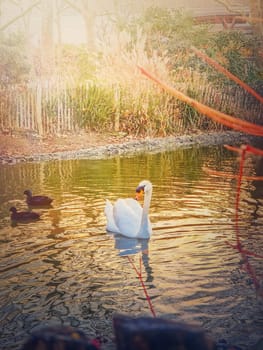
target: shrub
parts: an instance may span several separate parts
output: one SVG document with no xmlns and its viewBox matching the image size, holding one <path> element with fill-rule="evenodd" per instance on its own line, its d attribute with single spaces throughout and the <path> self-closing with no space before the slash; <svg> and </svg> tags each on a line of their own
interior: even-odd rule
<svg viewBox="0 0 263 350">
<path fill-rule="evenodd" d="M 17 34 L 13 33 L 6 37 L 2 32 L 0 35 L 0 85 L 4 86 L 12 84 L 21 83 L 27 80 L 29 74 L 30 68 L 27 58 L 25 54 L 25 39 L 21 34 L 17 33 Z"/>
</svg>

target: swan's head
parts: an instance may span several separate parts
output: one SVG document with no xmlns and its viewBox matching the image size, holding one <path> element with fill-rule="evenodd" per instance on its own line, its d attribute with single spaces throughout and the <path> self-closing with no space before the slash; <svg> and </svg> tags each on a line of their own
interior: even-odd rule
<svg viewBox="0 0 263 350">
<path fill-rule="evenodd" d="M 152 190 L 152 186 L 151 182 L 147 180 L 142 180 L 144 181 L 141 181 L 136 189 L 136 199 L 138 199 L 142 196 L 141 195 L 145 193 L 146 194 L 151 192 Z"/>
</svg>

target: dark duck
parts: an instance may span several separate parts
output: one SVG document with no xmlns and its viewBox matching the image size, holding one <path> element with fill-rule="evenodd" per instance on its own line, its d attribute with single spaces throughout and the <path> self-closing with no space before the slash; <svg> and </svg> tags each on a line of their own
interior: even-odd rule
<svg viewBox="0 0 263 350">
<path fill-rule="evenodd" d="M 39 195 L 35 195 L 33 196 L 31 191 L 29 190 L 25 190 L 24 193 L 27 196 L 26 201 L 28 205 L 37 206 L 42 206 L 49 205 L 52 203 L 53 199 L 47 196 Z"/>
<path fill-rule="evenodd" d="M 24 211 L 18 212 L 16 208 L 14 207 L 12 207 L 9 209 L 11 213 L 11 220 L 16 221 L 23 221 L 21 222 L 37 220 L 40 218 L 40 214 L 36 213 L 37 212 L 28 211 Z"/>
</svg>

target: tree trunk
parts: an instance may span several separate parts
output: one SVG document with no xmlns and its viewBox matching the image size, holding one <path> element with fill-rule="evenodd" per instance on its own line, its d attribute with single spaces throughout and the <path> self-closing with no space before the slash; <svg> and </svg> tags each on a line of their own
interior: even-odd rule
<svg viewBox="0 0 263 350">
<path fill-rule="evenodd" d="M 53 21 L 53 0 L 42 0 L 41 5 L 42 16 L 41 39 L 41 76 L 48 76 L 52 74 L 54 66 L 54 44 Z"/>
<path fill-rule="evenodd" d="M 95 16 L 94 14 L 89 12 L 90 13 L 86 13 L 84 19 L 85 22 L 86 38 L 87 47 L 92 51 L 96 50 L 95 49 L 95 43 L 94 39 L 95 37 L 94 33 L 95 21 Z"/>
<path fill-rule="evenodd" d="M 74 2 L 70 0 L 65 0 L 68 5 L 69 5 L 78 12 L 79 12 L 83 19 L 85 24 L 86 38 L 87 47 L 91 50 L 95 50 L 95 37 L 94 32 L 95 26 L 96 12 L 94 8 L 93 9 L 89 0 L 82 0 L 79 2 Z"/>
</svg>

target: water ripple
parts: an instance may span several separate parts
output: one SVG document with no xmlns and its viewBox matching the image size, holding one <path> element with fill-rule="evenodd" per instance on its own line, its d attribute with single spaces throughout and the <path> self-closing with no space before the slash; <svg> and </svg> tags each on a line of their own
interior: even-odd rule
<svg viewBox="0 0 263 350">
<path fill-rule="evenodd" d="M 29 332 L 44 324 L 68 324 L 81 328 L 90 336 L 102 336 L 108 345 L 112 344 L 112 316 L 115 312 L 136 315 L 150 315 L 149 307 L 136 273 L 126 256 L 131 256 L 137 269 L 141 271 L 144 282 L 158 316 L 200 324 L 216 339 L 223 338 L 244 348 L 254 344 L 261 336 L 262 324 L 262 260 L 259 256 L 263 250 L 262 228 L 263 224 L 262 188 L 260 183 L 242 184 L 238 232 L 235 220 L 235 182 L 229 179 L 211 178 L 201 170 L 203 165 L 231 172 L 235 172 L 235 160 L 220 148 L 184 150 L 148 155 L 99 161 L 81 160 L 45 163 L 31 165 L 23 164 L 5 167 L 0 174 L 1 183 L 5 184 L 1 193 L 0 236 L 0 307 L 1 345 L 5 348 L 17 350 Z M 153 195 L 150 214 L 154 233 L 149 241 L 129 240 L 105 232 L 106 220 L 103 212 L 106 198 L 113 201 L 120 197 L 134 197 L 136 185 L 146 177 L 153 182 Z M 41 220 L 36 223 L 11 225 L 8 210 L 12 203 L 22 210 L 26 208 L 23 196 L 24 188 L 32 188 L 34 193 L 46 193 L 54 198 L 53 207 L 46 209 L 37 209 L 41 214 Z M 238 240 L 250 255 L 246 255 L 236 248 Z M 246 337 L 241 336 L 246 331 Z"/>
</svg>

